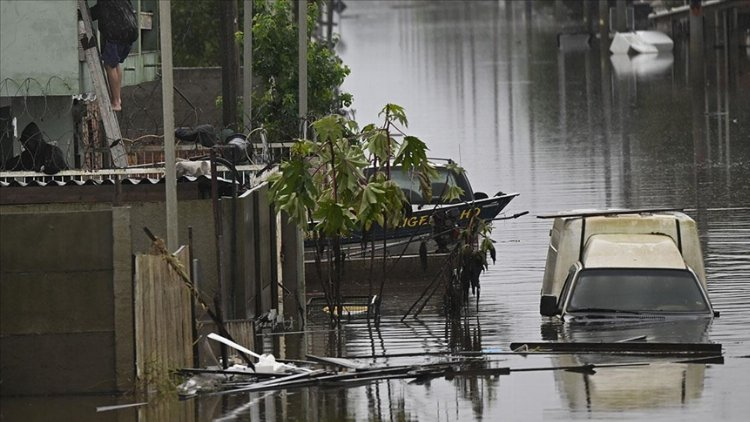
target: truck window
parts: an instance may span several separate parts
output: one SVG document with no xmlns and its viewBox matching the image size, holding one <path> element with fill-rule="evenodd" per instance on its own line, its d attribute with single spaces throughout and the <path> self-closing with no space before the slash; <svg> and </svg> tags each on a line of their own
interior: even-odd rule
<svg viewBox="0 0 750 422">
<path fill-rule="evenodd" d="M 558 299 L 558 309 L 562 309 L 564 304 L 565 298 L 567 298 L 569 290 L 570 290 L 573 278 L 577 270 L 577 266 L 573 265 L 569 270 L 563 285 L 563 288 L 560 295 Z"/>
<path fill-rule="evenodd" d="M 570 295 L 567 311 L 572 312 L 586 310 L 610 310 L 614 311 L 696 313 L 708 312 L 709 308 L 696 279 L 690 271 L 673 269 L 609 268 L 604 269 L 585 269 L 581 271 Z"/>
</svg>

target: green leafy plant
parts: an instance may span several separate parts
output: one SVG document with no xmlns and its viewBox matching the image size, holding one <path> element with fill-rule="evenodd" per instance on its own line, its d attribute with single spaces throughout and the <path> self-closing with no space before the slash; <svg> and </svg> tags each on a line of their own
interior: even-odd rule
<svg viewBox="0 0 750 422">
<path fill-rule="evenodd" d="M 288 0 L 256 1 L 253 22 L 253 89 L 252 100 L 253 125 L 257 127 L 263 125 L 271 140 L 286 140 L 296 138 L 300 132 L 300 120 L 298 114 L 298 29 L 292 12 L 297 3 Z M 308 41 L 307 60 L 308 88 L 308 114 L 314 119 L 333 113 L 339 113 L 342 109 L 351 105 L 352 97 L 350 93 L 340 92 L 340 87 L 350 70 L 336 54 L 332 47 L 325 42 L 318 42 L 312 38 L 319 12 L 319 6 L 314 2 L 309 2 L 307 14 Z M 241 43 L 244 38 L 243 33 L 238 33 L 237 38 Z"/>
<path fill-rule="evenodd" d="M 380 126 L 367 125 L 360 131 L 356 122 L 339 115 L 329 115 L 311 124 L 315 140 L 301 139 L 291 148 L 291 159 L 281 162 L 279 172 L 270 176 L 270 196 L 278 211 L 285 211 L 311 238 L 326 239 L 329 243 L 327 260 L 331 269 L 329 282 L 323 284 L 329 308 L 339 310 L 331 313 L 332 321 L 337 322 L 341 309 L 342 256 L 341 240 L 356 231 L 366 231 L 376 224 L 385 228 L 395 227 L 404 215 L 404 210 L 408 203 L 402 190 L 390 177 L 391 167 L 399 164 L 403 171 L 418 175 L 423 193 L 431 195 L 429 179 L 437 172 L 427 159 L 427 145 L 416 137 L 409 136 L 399 143 L 393 133 L 402 131 L 407 123 L 403 108 L 388 103 L 380 112 L 383 122 Z"/>
<path fill-rule="evenodd" d="M 489 255 L 494 263 L 496 260 L 496 251 L 490 236 L 492 229 L 492 225 L 475 216 L 470 219 L 468 226 L 461 231 L 460 240 L 456 246 L 459 256 L 456 272 L 456 277 L 453 282 L 459 282 L 461 294 L 457 296 L 460 300 L 459 305 L 468 305 L 469 288 L 475 294 L 477 306 L 478 307 L 480 292 L 480 287 L 479 278 L 480 274 L 488 268 L 488 261 L 487 256 Z"/>
</svg>

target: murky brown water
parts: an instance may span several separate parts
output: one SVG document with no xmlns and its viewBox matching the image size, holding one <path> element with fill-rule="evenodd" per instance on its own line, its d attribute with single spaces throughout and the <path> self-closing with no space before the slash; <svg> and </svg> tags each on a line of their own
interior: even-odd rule
<svg viewBox="0 0 750 422">
<path fill-rule="evenodd" d="M 726 68 L 724 50 L 718 48 L 706 57 L 706 94 L 696 114 L 692 105 L 685 45 L 676 44 L 673 56 L 601 62 L 597 46 L 559 51 L 555 39 L 561 22 L 551 8 L 537 9 L 529 24 L 523 2 L 398 2 L 350 0 L 340 23 L 343 59 L 353 70 L 344 87 L 355 96 L 356 117 L 362 123 L 376 121 L 378 111 L 387 101 L 406 107 L 411 133 L 428 142 L 434 157 L 451 157 L 461 162 L 477 189 L 492 194 L 499 190 L 521 192 L 507 212 L 531 211 L 526 218 L 495 224 L 499 262 L 483 275 L 480 308 L 458 326 L 447 326 L 436 307 L 427 307 L 418 319 L 399 320 L 421 291 L 385 293 L 381 328 L 368 327 L 366 321 L 352 321 L 339 333 L 328 332 L 323 325 L 313 325 L 305 344 L 299 336 L 287 336 L 283 343 L 289 358 L 305 354 L 337 354 L 350 357 L 458 350 L 507 351 L 510 342 L 581 338 L 593 333 L 547 322 L 537 311 L 550 222 L 532 217 L 536 214 L 576 208 L 629 207 L 684 207 L 699 223 L 711 298 L 721 317 L 704 324 L 652 324 L 594 332 L 599 339 L 620 340 L 641 332 L 673 339 L 705 340 L 723 344 L 725 364 L 680 364 L 659 361 L 650 365 L 599 369 L 594 375 L 556 371 L 521 372 L 499 377 L 438 378 L 421 385 L 397 379 L 351 388 L 311 388 L 198 399 L 106 414 L 91 414 L 90 420 L 302 420 L 415 420 L 419 421 L 616 419 L 621 420 L 744 420 L 750 412 L 750 113 L 750 50 L 731 55 Z M 6 420 L 65 420 L 63 409 L 76 416 L 113 401 L 107 398 L 81 398 L 68 405 L 24 399 L 4 402 Z M 499 354 L 487 356 L 491 367 L 532 368 L 599 362 L 596 356 L 519 357 Z M 403 357 L 377 360 L 390 363 L 427 362 L 438 357 Z"/>
<path fill-rule="evenodd" d="M 483 276 L 479 309 L 460 327 L 448 327 L 435 308 L 401 324 L 400 317 L 415 298 L 400 292 L 395 301 L 385 297 L 386 314 L 379 330 L 370 330 L 365 322 L 349 322 L 340 339 L 320 334 L 308 338 L 309 352 L 361 356 L 449 350 L 507 351 L 510 342 L 523 340 L 578 339 L 585 336 L 614 341 L 642 334 L 674 341 L 710 341 L 724 344 L 724 365 L 654 363 L 648 366 L 602 369 L 592 376 L 559 371 L 514 373 L 510 376 L 438 379 L 424 385 L 395 380 L 349 389 L 312 389 L 291 392 L 274 403 L 278 417 L 303 420 L 532 420 L 609 419 L 642 420 L 743 420 L 749 413 L 750 353 L 750 95 L 750 52 L 738 54 L 726 72 L 723 49 L 707 55 L 707 88 L 698 121 L 694 122 L 685 45 L 677 45 L 672 56 L 621 62 L 601 61 L 597 46 L 559 51 L 555 37 L 558 30 L 552 8 L 537 13 L 529 26 L 522 2 L 435 2 L 421 3 L 351 2 L 341 22 L 344 61 L 353 69 L 345 88 L 354 94 L 357 120 L 364 122 L 376 121 L 379 108 L 389 101 L 406 107 L 411 132 L 429 143 L 433 156 L 457 158 L 468 171 L 476 189 L 492 194 L 499 190 L 522 193 L 507 209 L 508 213 L 530 210 L 531 215 L 575 208 L 630 207 L 684 207 L 700 226 L 712 300 L 722 316 L 711 322 L 692 324 L 656 324 L 591 333 L 549 323 L 537 311 L 550 222 L 529 216 L 495 225 L 499 262 Z M 542 367 L 598 362 L 595 357 L 528 357 L 490 355 L 491 366 Z M 426 358 L 392 358 L 387 362 L 421 361 Z"/>
</svg>

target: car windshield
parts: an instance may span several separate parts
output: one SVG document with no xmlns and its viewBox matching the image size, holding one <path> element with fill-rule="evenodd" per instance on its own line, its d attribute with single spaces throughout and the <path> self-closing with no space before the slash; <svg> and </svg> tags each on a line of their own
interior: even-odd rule
<svg viewBox="0 0 750 422">
<path fill-rule="evenodd" d="M 646 312 L 705 313 L 709 308 L 694 275 L 689 270 L 661 269 L 605 268 L 607 269 L 586 269 L 581 271 L 571 293 L 566 312 L 586 311 Z"/>
</svg>

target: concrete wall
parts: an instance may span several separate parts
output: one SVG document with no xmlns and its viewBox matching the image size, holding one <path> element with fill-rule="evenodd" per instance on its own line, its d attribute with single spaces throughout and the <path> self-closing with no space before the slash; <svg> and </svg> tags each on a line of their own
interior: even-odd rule
<svg viewBox="0 0 750 422">
<path fill-rule="evenodd" d="M 79 93 L 78 29 L 76 0 L 34 1 L 0 1 L 0 96 L 74 95 Z"/>
<path fill-rule="evenodd" d="M 124 322 L 122 334 L 127 334 L 129 323 L 123 317 L 120 298 L 127 301 L 129 279 L 121 273 L 129 268 L 129 253 L 124 257 L 122 244 L 131 242 L 114 216 L 123 217 L 119 212 L 104 210 L 91 212 L 62 211 L 58 212 L 23 213 L 3 212 L 0 217 L 0 335 L 2 382 L 0 389 L 2 395 L 33 394 L 88 393 L 117 390 L 131 378 L 133 372 L 116 364 L 131 360 L 132 345 L 123 345 L 116 334 L 118 324 Z M 115 301 L 115 290 L 121 296 Z"/>
<path fill-rule="evenodd" d="M 0 207 L 0 362 L 0 395 L 30 395 L 125 392 L 132 389 L 135 381 L 132 264 L 133 253 L 149 251 L 150 241 L 142 229 L 147 226 L 157 237 L 165 237 L 165 206 L 163 202 L 148 202 L 116 207 L 106 203 L 84 204 L 9 205 Z M 234 273 L 231 269 L 232 231 L 231 198 L 222 198 L 222 267 L 225 319 L 251 319 L 278 305 L 275 223 L 267 198 L 267 186 L 263 186 L 237 199 L 235 227 L 237 256 Z M 193 257 L 199 261 L 198 282 L 200 290 L 210 304 L 218 289 L 216 241 L 211 200 L 187 200 L 178 202 L 179 243 L 188 245 L 188 227 L 193 226 Z M 195 314 L 204 320 L 209 318 L 199 308 Z"/>
</svg>

